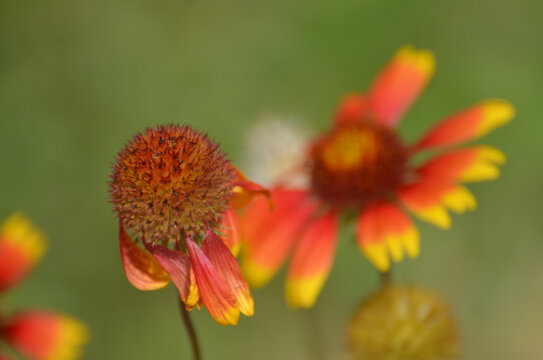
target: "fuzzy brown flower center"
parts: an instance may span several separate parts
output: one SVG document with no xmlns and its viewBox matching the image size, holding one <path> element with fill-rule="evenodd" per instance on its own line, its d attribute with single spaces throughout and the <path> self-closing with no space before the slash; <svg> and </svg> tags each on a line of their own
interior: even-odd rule
<svg viewBox="0 0 543 360">
<path fill-rule="evenodd" d="M 113 168 L 110 185 L 110 194 L 115 210 L 124 226 L 136 233 L 144 240 L 163 243 L 179 241 L 186 235 L 203 234 L 207 226 L 218 221 L 222 212 L 226 210 L 232 194 L 232 181 L 235 175 L 225 155 L 218 149 L 218 145 L 209 139 L 206 135 L 186 126 L 167 125 L 148 129 L 144 132 L 136 135 L 119 154 Z"/>
<path fill-rule="evenodd" d="M 397 135 L 392 131 L 369 122 L 341 125 L 319 138 L 312 147 L 311 156 L 311 182 L 313 191 L 324 201 L 335 208 L 359 208 L 376 199 L 388 197 L 401 182 L 404 175 L 408 154 L 407 150 Z"/>
</svg>

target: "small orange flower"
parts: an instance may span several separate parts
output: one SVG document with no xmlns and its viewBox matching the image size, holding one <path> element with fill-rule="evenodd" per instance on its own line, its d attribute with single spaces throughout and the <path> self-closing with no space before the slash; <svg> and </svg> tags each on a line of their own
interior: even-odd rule
<svg viewBox="0 0 543 360">
<path fill-rule="evenodd" d="M 80 321 L 68 316 L 50 311 L 36 310 L 31 310 L 18 313 L 10 317 L 4 317 L 0 313 L 0 340 L 4 341 L 26 357 L 33 360 L 68 360 L 81 358 L 80 348 L 88 339 L 88 329 Z M 14 213 L 0 226 L 0 293 L 22 281 L 32 268 L 41 258 L 45 252 L 46 244 L 45 236 L 21 213 Z M 0 353 L 0 360 L 8 360 L 7 356 Z"/>
<path fill-rule="evenodd" d="M 256 200 L 245 211 L 242 221 L 246 242 L 243 265 L 248 280 L 256 286 L 266 284 L 292 251 L 292 259 L 287 277 L 286 292 L 288 304 L 295 307 L 312 307 L 331 269 L 337 238 L 339 214 L 354 211 L 357 215 L 357 241 L 361 250 L 380 272 L 389 271 L 391 261 L 400 262 L 404 256 L 415 257 L 419 254 L 419 233 L 405 210 L 441 228 L 449 228 L 451 223 L 448 210 L 459 213 L 476 208 L 475 197 L 460 183 L 465 182 L 491 180 L 499 176 L 498 166 L 505 162 L 505 155 L 498 150 L 487 146 L 476 146 L 458 149 L 454 146 L 480 137 L 497 127 L 508 123 L 514 116 L 514 106 L 503 100 L 487 100 L 447 118 L 432 129 L 413 145 L 405 144 L 395 129 L 403 115 L 425 87 L 434 70 L 434 58 L 431 52 L 406 46 L 400 49 L 391 61 L 376 78 L 367 94 L 353 94 L 346 97 L 339 106 L 331 129 L 309 143 L 306 158 L 302 167 L 310 180 L 307 188 L 287 187 L 288 178 L 277 179 L 280 185 L 271 190 L 275 211 L 270 211 L 263 200 Z M 423 151 L 437 151 L 436 155 L 422 165 L 413 165 L 412 158 Z"/>
<path fill-rule="evenodd" d="M 233 167 L 215 143 L 205 135 L 187 126 L 166 125 L 148 129 L 144 132 L 136 135 L 119 154 L 113 168 L 110 185 L 110 196 L 119 220 L 119 236 L 122 261 L 127 279 L 139 290 L 155 290 L 165 287 L 171 279 L 177 288 L 187 310 L 204 305 L 215 320 L 222 325 L 236 325 L 241 312 L 250 317 L 254 312 L 254 304 L 247 284 L 233 255 L 239 248 L 240 235 L 239 218 L 235 210 L 249 201 L 253 195 L 268 192 L 260 186 L 247 180 L 238 170 Z M 141 243 L 142 248 L 132 239 L 127 230 L 134 234 Z M 217 235 L 214 231 L 220 231 L 222 236 Z"/>
</svg>

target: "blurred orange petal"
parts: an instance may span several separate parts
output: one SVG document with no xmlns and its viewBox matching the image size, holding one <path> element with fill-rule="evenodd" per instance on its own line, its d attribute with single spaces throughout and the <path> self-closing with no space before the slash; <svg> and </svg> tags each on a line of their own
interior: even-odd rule
<svg viewBox="0 0 543 360">
<path fill-rule="evenodd" d="M 135 244 L 122 225 L 119 225 L 119 239 L 122 263 L 127 278 L 133 286 L 140 290 L 156 290 L 165 287 L 169 283 L 169 279 L 168 275 L 153 256 Z"/>
<path fill-rule="evenodd" d="M 316 205 L 306 200 L 308 194 L 303 191 L 295 191 L 276 189 L 271 192 L 275 210 L 270 210 L 264 199 L 257 199 L 243 212 L 242 223 L 246 240 L 242 261 L 242 265 L 246 278 L 252 286 L 262 286 L 270 280 L 286 259 L 295 242 L 297 236 L 315 210 Z"/>
<path fill-rule="evenodd" d="M 231 202 L 233 209 L 239 209 L 245 206 L 256 196 L 261 195 L 270 198 L 270 191 L 264 187 L 249 180 L 240 170 L 233 166 L 232 167 L 237 177 L 233 183 L 234 187 L 233 190 L 233 194 Z"/>
<path fill-rule="evenodd" d="M 416 149 L 420 150 L 453 145 L 466 141 L 479 138 L 498 127 L 504 125 L 512 120 L 515 114 L 515 109 L 508 101 L 502 100 L 488 100 L 451 116 L 439 123 L 428 132 L 416 145 Z"/>
<path fill-rule="evenodd" d="M 239 216 L 234 209 L 227 209 L 222 215 L 222 221 L 220 225 L 220 229 L 221 237 L 224 242 L 228 247 L 234 256 L 238 255 L 240 249 L 242 236 L 241 221 Z"/>
<path fill-rule="evenodd" d="M 37 229 L 25 215 L 21 213 L 14 213 L 3 222 L 0 228 L 0 293 L 21 281 L 38 261 L 42 258 L 46 248 L 46 240 L 41 231 Z"/>
<path fill-rule="evenodd" d="M 440 180 L 458 180 L 464 182 L 470 182 L 492 180 L 498 178 L 500 174 L 499 165 L 504 164 L 506 159 L 504 154 L 500 150 L 487 146 L 477 146 L 474 147 L 456 150 L 440 155 L 431 159 L 419 168 L 417 171 L 423 178 L 434 178 Z"/>
<path fill-rule="evenodd" d="M 85 325 L 76 319 L 63 315 L 45 311 L 28 311 L 19 314 L 9 319 L 4 331 L 6 341 L 22 354 L 26 357 L 32 360 L 67 360 L 76 359 L 81 357 L 81 346 L 88 341 L 88 331 Z"/>
<path fill-rule="evenodd" d="M 311 222 L 311 223 L 303 233 L 299 242 L 296 247 L 289 267 L 286 285 L 286 295 L 287 303 L 293 307 L 303 307 L 308 308 L 312 307 L 321 291 L 328 276 L 333 262 L 337 242 L 338 230 L 338 215 L 334 212 L 330 212 Z"/>
<path fill-rule="evenodd" d="M 435 62 L 433 54 L 427 50 L 417 50 L 410 46 L 404 46 L 398 50 L 391 62 L 379 73 L 372 86 L 368 95 L 369 107 L 375 116 L 377 121 L 383 125 L 391 127 L 397 125 L 403 115 L 420 94 L 433 74 L 435 66 Z"/>
<path fill-rule="evenodd" d="M 334 121 L 335 125 L 341 125 L 345 124 L 354 123 L 361 121 L 368 111 L 367 100 L 364 95 L 360 94 L 352 94 L 347 96 L 342 100 L 336 113 Z"/>
<path fill-rule="evenodd" d="M 410 257 L 416 257 L 419 252 L 419 234 L 417 229 L 407 215 L 394 204 L 386 202 L 381 202 L 372 205 L 365 209 L 359 217 L 357 223 L 357 241 L 361 250 L 379 271 L 385 272 L 390 269 L 390 258 L 396 262 L 402 261 L 405 253 Z"/>
</svg>

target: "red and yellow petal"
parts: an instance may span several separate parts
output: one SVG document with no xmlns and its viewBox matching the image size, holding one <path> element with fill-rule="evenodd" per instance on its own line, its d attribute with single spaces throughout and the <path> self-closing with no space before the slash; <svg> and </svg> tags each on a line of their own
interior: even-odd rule
<svg viewBox="0 0 543 360">
<path fill-rule="evenodd" d="M 242 225 L 246 239 L 242 262 L 244 274 L 251 285 L 256 287 L 265 285 L 273 276 L 286 259 L 295 241 L 298 234 L 315 210 L 315 205 L 307 201 L 307 193 L 303 191 L 292 191 L 280 189 L 276 189 L 271 192 L 275 210 L 270 209 L 265 199 L 257 199 L 247 208 L 242 217 Z"/>
<path fill-rule="evenodd" d="M 361 250 L 377 269 L 382 272 L 387 272 L 390 268 L 390 259 L 396 262 L 402 261 L 405 253 L 412 258 L 418 256 L 419 252 L 419 234 L 417 228 L 406 214 L 394 204 L 386 202 L 381 202 L 367 207 L 359 217 L 357 223 L 357 242 Z"/>
<path fill-rule="evenodd" d="M 260 185 L 249 180 L 240 170 L 233 166 L 231 166 L 236 175 L 236 178 L 233 183 L 233 195 L 231 201 L 232 207 L 235 209 L 239 209 L 245 206 L 256 196 L 262 195 L 267 198 L 271 197 L 270 196 L 270 191 L 264 187 Z"/>
<path fill-rule="evenodd" d="M 375 115 L 377 121 L 383 125 L 391 127 L 397 125 L 404 114 L 410 106 L 416 99 L 425 87 L 434 72 L 435 64 L 434 56 L 429 50 L 417 50 L 410 46 L 405 46 L 400 48 L 391 61 L 379 74 L 375 80 L 368 94 L 369 108 L 371 112 Z"/>
<path fill-rule="evenodd" d="M 487 146 L 476 146 L 478 147 L 467 148 L 453 151 L 436 157 L 430 160 L 416 171 L 424 178 L 430 178 L 447 181 L 448 180 L 458 180 L 464 182 L 471 182 L 491 180 L 498 178 L 500 174 L 499 166 L 505 163 L 506 157 L 500 150 Z"/>
<path fill-rule="evenodd" d="M 4 337 L 6 341 L 18 351 L 26 357 L 33 360 L 67 360 L 76 359 L 81 357 L 81 346 L 87 342 L 89 337 L 87 327 L 78 320 L 68 316 L 45 311 L 29 311 L 19 314 L 10 319 L 4 329 Z"/>
<path fill-rule="evenodd" d="M 504 100 L 488 100 L 449 117 L 438 124 L 427 133 L 416 145 L 416 150 L 421 150 L 439 147 L 449 146 L 470 140 L 479 138 L 498 127 L 506 124 L 512 120 L 515 114 L 515 109 L 512 104 Z"/>
<path fill-rule="evenodd" d="M 336 247 L 338 234 L 338 215 L 334 212 L 330 212 L 311 222 L 301 236 L 300 241 L 297 245 L 292 258 L 289 268 L 286 283 L 286 299 L 289 306 L 309 308 L 313 306 L 329 274 L 332 265 Z"/>
<path fill-rule="evenodd" d="M 161 245 L 150 245 L 146 247 L 160 265 L 169 276 L 177 288 L 183 302 L 185 303 L 188 310 L 192 309 L 198 301 L 198 294 L 197 287 L 191 281 L 191 263 L 188 255 L 180 251 L 173 250 Z"/>
<path fill-rule="evenodd" d="M 237 300 L 229 285 L 223 278 L 204 253 L 193 240 L 187 239 L 186 243 L 199 292 L 200 300 L 217 323 L 224 325 L 235 325 L 238 323 L 240 312 Z"/>
<path fill-rule="evenodd" d="M 241 313 L 247 316 L 252 316 L 254 313 L 254 302 L 250 292 L 249 287 L 243 276 L 239 265 L 235 258 L 219 236 L 209 229 L 203 242 L 202 247 L 204 253 L 231 289 L 237 300 Z"/>
<path fill-rule="evenodd" d="M 462 186 L 448 182 L 438 181 L 431 179 L 424 179 L 416 183 L 407 185 L 400 189 L 398 193 L 399 198 L 405 206 L 421 219 L 441 228 L 446 229 L 450 228 L 451 224 L 451 220 L 447 209 L 458 213 L 462 213 L 475 210 L 477 203 L 475 198 L 471 192 L 466 188 Z"/>
<path fill-rule="evenodd" d="M 234 256 L 238 255 L 241 245 L 242 234 L 241 223 L 240 217 L 234 209 L 228 209 L 223 213 L 222 217 L 222 221 L 220 225 L 220 229 L 221 237 L 224 242 L 228 247 Z"/>
<path fill-rule="evenodd" d="M 140 290 L 155 290 L 160 289 L 168 285 L 169 281 L 168 275 L 153 256 L 135 244 L 122 225 L 119 225 L 119 240 L 122 264 L 127 278 L 133 286 Z"/>
<path fill-rule="evenodd" d="M 45 235 L 33 225 L 31 221 L 22 213 L 14 213 L 3 222 L 0 228 L 0 292 L 4 291 L 22 280 L 32 268 L 42 257 L 47 247 Z"/>
<path fill-rule="evenodd" d="M 367 100 L 363 94 L 352 94 L 345 97 L 341 102 L 335 116 L 334 121 L 335 125 L 340 125 L 354 123 L 359 122 L 366 114 L 368 110 Z"/>
</svg>

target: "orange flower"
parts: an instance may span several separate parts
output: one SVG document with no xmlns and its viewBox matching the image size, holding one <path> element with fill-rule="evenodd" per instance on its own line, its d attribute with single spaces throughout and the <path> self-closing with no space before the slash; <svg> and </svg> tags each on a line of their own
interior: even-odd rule
<svg viewBox="0 0 543 360">
<path fill-rule="evenodd" d="M 125 273 L 129 281 L 139 290 L 155 290 L 165 287 L 171 280 L 177 288 L 187 310 L 204 305 L 215 320 L 221 325 L 236 325 L 241 312 L 250 317 L 254 312 L 254 304 L 247 284 L 233 255 L 239 248 L 240 235 L 239 218 L 235 209 L 245 204 L 256 194 L 267 194 L 267 190 L 250 181 L 231 165 L 215 143 L 205 135 L 187 126 L 166 125 L 148 129 L 144 132 L 136 135 L 120 153 L 114 166 L 110 186 L 110 196 L 119 219 L 119 234 L 121 257 Z M 136 235 L 142 246 L 138 245 L 126 230 Z"/>
<path fill-rule="evenodd" d="M 459 213 L 475 209 L 476 201 L 472 194 L 459 183 L 496 179 L 499 174 L 498 165 L 505 163 L 505 156 L 499 150 L 486 146 L 475 146 L 459 149 L 453 147 L 463 142 L 479 138 L 493 129 L 510 121 L 514 115 L 514 106 L 503 100 L 487 100 L 447 118 L 432 129 L 414 145 L 405 145 L 395 129 L 403 115 L 425 87 L 434 70 L 434 58 L 431 52 L 406 46 L 400 49 L 389 64 L 378 75 L 367 94 L 353 94 L 346 97 L 338 107 L 331 130 L 314 139 L 309 145 L 303 168 L 311 184 L 305 189 L 287 187 L 288 179 L 277 179 L 280 185 L 271 190 L 275 211 L 270 211 L 264 200 L 258 199 L 249 206 L 241 218 L 247 247 L 244 252 L 243 267 L 248 280 L 256 286 L 265 284 L 274 275 L 291 252 L 292 258 L 287 277 L 286 292 L 287 302 L 294 307 L 312 307 L 329 273 L 333 260 L 340 214 L 354 211 L 357 215 L 357 242 L 361 250 L 380 272 L 389 271 L 391 261 L 400 262 L 406 254 L 413 259 L 419 252 L 419 233 L 405 210 L 441 228 L 450 228 L 449 210 Z M 433 158 L 419 166 L 412 163 L 413 156 L 428 150 L 438 152 Z"/>
<path fill-rule="evenodd" d="M 80 358 L 80 347 L 88 340 L 88 329 L 80 321 L 68 316 L 50 311 L 32 310 L 19 313 L 10 317 L 4 317 L 0 313 L 0 338 L 26 357 L 33 360 L 68 360 Z M 15 213 L 5 220 L 0 229 L 0 293 L 21 281 L 43 255 L 46 247 L 45 237 L 22 213 Z M 0 359 L 8 359 L 6 355 L 0 354 Z"/>
</svg>

